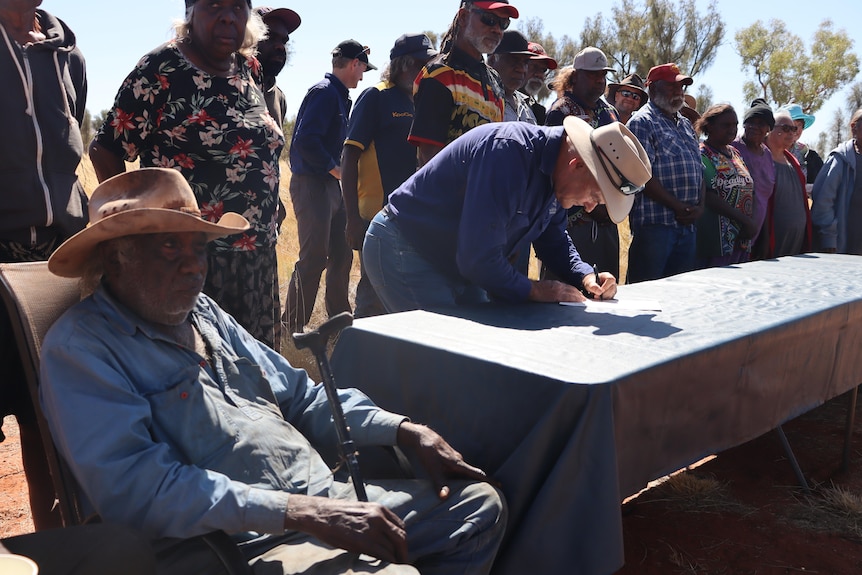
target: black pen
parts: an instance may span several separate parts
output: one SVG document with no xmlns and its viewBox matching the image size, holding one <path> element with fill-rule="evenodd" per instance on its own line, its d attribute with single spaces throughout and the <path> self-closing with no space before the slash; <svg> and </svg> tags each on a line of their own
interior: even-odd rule
<svg viewBox="0 0 862 575">
<path fill-rule="evenodd" d="M 595 265 L 594 263 L 592 267 L 593 268 L 593 272 L 595 276 L 595 280 L 597 285 L 601 288 L 601 282 L 599 278 L 599 274 L 596 263 Z M 597 295 L 598 299 L 602 299 L 600 294 Z M 594 300 L 596 296 L 594 293 Z"/>
</svg>

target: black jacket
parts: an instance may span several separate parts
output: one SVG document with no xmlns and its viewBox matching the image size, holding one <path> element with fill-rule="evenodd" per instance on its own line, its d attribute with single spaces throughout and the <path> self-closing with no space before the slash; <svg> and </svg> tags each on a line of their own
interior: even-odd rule
<svg viewBox="0 0 862 575">
<path fill-rule="evenodd" d="M 4 84 L 0 92 L 0 125 L 4 126 L 0 139 L 0 240 L 36 244 L 59 234 L 61 240 L 82 229 L 87 223 L 87 198 L 75 173 L 84 149 L 80 129 L 84 117 L 87 87 L 84 58 L 76 46 L 74 34 L 63 22 L 44 11 L 37 9 L 37 15 L 46 39 L 22 49 L 0 24 L 0 76 Z"/>
</svg>

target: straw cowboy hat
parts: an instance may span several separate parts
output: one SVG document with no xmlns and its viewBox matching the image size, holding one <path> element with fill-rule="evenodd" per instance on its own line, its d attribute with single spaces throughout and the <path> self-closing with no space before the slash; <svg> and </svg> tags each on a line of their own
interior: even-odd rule
<svg viewBox="0 0 862 575">
<path fill-rule="evenodd" d="M 104 181 L 95 189 L 89 201 L 89 226 L 64 242 L 51 256 L 48 263 L 49 270 L 56 275 L 64 277 L 81 277 L 98 244 L 109 239 L 132 235 L 173 232 L 204 232 L 210 240 L 229 235 L 243 232 L 249 228 L 249 223 L 243 216 L 232 212 L 225 213 L 216 224 L 203 220 L 194 195 L 185 178 L 177 170 L 161 168 L 144 168 L 122 173 Z"/>
<path fill-rule="evenodd" d="M 606 98 L 609 103 L 614 104 L 616 94 L 619 89 L 625 89 L 638 93 L 641 97 L 637 110 L 646 104 L 649 98 L 642 79 L 638 74 L 630 74 L 624 78 L 620 83 L 608 83 Z"/>
<path fill-rule="evenodd" d="M 604 198 L 610 218 L 615 223 L 619 223 L 627 217 L 632 206 L 635 196 L 652 177 L 651 164 L 646 152 L 643 147 L 631 131 L 621 123 L 617 122 L 594 129 L 584 121 L 574 116 L 567 116 L 563 123 L 566 134 L 578 151 L 579 155 L 598 182 Z"/>
</svg>

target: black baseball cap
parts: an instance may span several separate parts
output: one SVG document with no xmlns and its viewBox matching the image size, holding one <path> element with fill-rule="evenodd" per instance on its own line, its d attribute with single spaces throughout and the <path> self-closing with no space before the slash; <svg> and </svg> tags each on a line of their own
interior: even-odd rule
<svg viewBox="0 0 862 575">
<path fill-rule="evenodd" d="M 390 52 L 390 60 L 404 56 L 410 56 L 418 60 L 425 62 L 433 58 L 437 55 L 437 51 L 433 47 L 430 38 L 424 34 L 404 34 L 398 38 Z"/>
<path fill-rule="evenodd" d="M 529 50 L 529 43 L 525 36 L 516 30 L 506 30 L 503 34 L 499 44 L 493 53 L 496 54 L 518 54 L 534 57 L 534 53 Z"/>
<path fill-rule="evenodd" d="M 357 59 L 367 64 L 367 69 L 374 70 L 378 68 L 369 62 L 368 55 L 370 52 L 370 48 L 361 44 L 355 40 L 351 39 L 340 42 L 332 52 L 332 56 L 337 57 L 344 57 L 350 59 Z"/>
</svg>

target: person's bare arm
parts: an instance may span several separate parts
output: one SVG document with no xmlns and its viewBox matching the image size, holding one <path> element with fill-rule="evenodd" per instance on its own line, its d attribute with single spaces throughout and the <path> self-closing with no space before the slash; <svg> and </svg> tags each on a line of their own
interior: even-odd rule
<svg viewBox="0 0 862 575">
<path fill-rule="evenodd" d="M 359 212 L 358 191 L 358 163 L 362 150 L 356 146 L 349 144 L 345 144 L 343 149 L 342 158 L 341 186 L 346 212 L 346 226 L 345 233 L 347 242 L 351 249 L 361 251 L 364 239 L 366 226 Z"/>
<path fill-rule="evenodd" d="M 757 227 L 753 219 L 723 200 L 715 191 L 711 190 L 706 193 L 705 202 L 706 207 L 718 214 L 736 221 L 740 227 L 740 237 L 743 239 L 753 239 L 757 232 Z"/>
<path fill-rule="evenodd" d="M 93 166 L 98 181 L 101 182 L 115 175 L 122 173 L 126 171 L 124 160 L 112 152 L 101 146 L 94 140 L 89 146 L 89 156 Z"/>
<path fill-rule="evenodd" d="M 443 146 L 429 143 L 420 143 L 418 146 L 418 160 L 420 168 L 426 164 L 438 153 L 443 149 Z"/>
</svg>

